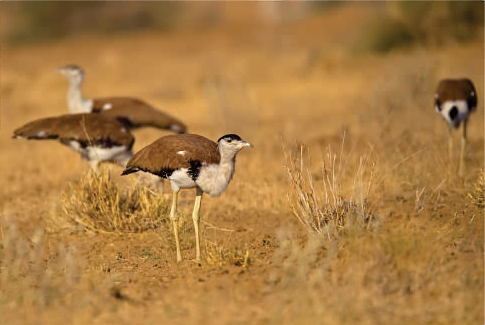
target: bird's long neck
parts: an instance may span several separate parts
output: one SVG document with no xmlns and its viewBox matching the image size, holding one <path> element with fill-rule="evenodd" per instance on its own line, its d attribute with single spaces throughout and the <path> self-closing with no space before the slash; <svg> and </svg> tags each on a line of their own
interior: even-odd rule
<svg viewBox="0 0 485 325">
<path fill-rule="evenodd" d="M 85 100 L 82 95 L 81 87 L 82 83 L 82 80 L 69 80 L 69 87 L 67 97 L 68 107 L 71 114 L 78 113 L 90 113 L 91 109 L 92 101 L 90 100 Z"/>
<path fill-rule="evenodd" d="M 235 155 L 225 157 L 223 156 L 222 155 L 221 160 L 219 165 L 218 176 L 221 177 L 229 183 L 233 176 L 235 169 Z"/>
<path fill-rule="evenodd" d="M 213 179 L 210 191 L 208 191 L 210 196 L 219 196 L 228 186 L 234 174 L 235 168 L 235 155 L 225 156 L 221 154 L 221 159 L 216 171 L 212 179 Z"/>
</svg>

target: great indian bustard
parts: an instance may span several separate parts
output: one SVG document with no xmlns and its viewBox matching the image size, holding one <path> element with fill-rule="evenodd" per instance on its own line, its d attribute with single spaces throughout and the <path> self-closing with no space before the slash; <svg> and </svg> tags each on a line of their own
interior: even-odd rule
<svg viewBox="0 0 485 325">
<path fill-rule="evenodd" d="M 51 117 L 34 120 L 16 129 L 13 136 L 15 138 L 22 138 L 39 140 L 52 139 L 56 139 L 73 150 L 79 153 L 83 159 L 88 161 L 93 170 L 97 173 L 99 164 L 103 162 L 113 162 L 125 167 L 128 160 L 133 156 L 132 149 L 134 141 L 133 137 L 127 128 L 111 117 L 99 114 L 68 114 L 55 117 Z"/>
<path fill-rule="evenodd" d="M 462 127 L 461 146 L 459 168 L 459 175 L 464 177 L 465 169 L 465 162 L 467 134 L 467 123 L 470 113 L 476 109 L 477 103 L 477 96 L 475 88 L 471 80 L 464 78 L 462 79 L 442 79 L 439 83 L 435 95 L 435 109 L 444 119 L 450 125 L 449 142 L 449 156 L 451 161 L 453 153 L 453 143 L 452 132 L 459 127 L 462 122 Z"/>
<path fill-rule="evenodd" d="M 72 64 L 55 69 L 68 78 L 69 86 L 67 96 L 67 102 L 70 113 L 99 113 L 117 118 L 128 127 L 135 128 L 146 126 L 170 130 L 176 133 L 186 133 L 186 125 L 179 120 L 155 108 L 143 101 L 139 99 L 131 97 L 110 97 L 87 99 L 83 97 L 81 89 L 84 76 L 84 72 L 81 67 Z"/>
<path fill-rule="evenodd" d="M 233 176 L 235 169 L 235 156 L 244 147 L 253 147 L 250 143 L 242 140 L 238 135 L 230 134 L 222 136 L 217 143 L 202 136 L 194 134 L 182 134 L 180 135 L 170 135 L 162 137 L 138 152 L 131 158 L 121 175 L 125 175 L 140 171 L 148 172 L 170 180 L 173 193 L 172 204 L 170 212 L 176 244 L 178 263 L 182 260 L 177 226 L 178 220 L 177 206 L 178 194 L 181 189 L 196 188 L 196 194 L 194 207 L 192 215 L 195 233 L 196 245 L 196 260 L 200 261 L 200 250 L 199 227 L 201 201 L 203 193 L 213 196 L 220 196 L 228 186 Z"/>
</svg>

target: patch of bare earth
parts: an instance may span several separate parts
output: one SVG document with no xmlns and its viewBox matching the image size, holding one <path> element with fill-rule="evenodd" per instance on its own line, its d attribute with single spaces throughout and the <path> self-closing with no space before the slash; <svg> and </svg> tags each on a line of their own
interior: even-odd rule
<svg viewBox="0 0 485 325">
<path fill-rule="evenodd" d="M 1 323 L 96 324 L 118 323 L 223 324 L 288 324 L 303 323 L 326 324 L 430 324 L 483 324 L 483 218 L 476 185 L 483 176 L 484 149 L 483 82 L 483 44 L 451 45 L 434 49 L 410 49 L 379 56 L 354 52 L 350 44 L 364 18 L 352 25 L 355 9 L 341 9 L 329 20 L 319 17 L 272 30 L 250 27 L 164 33 L 144 33 L 111 37 L 81 37 L 63 41 L 2 49 L 0 144 Z M 202 263 L 195 263 L 195 240 L 190 217 L 195 191 L 183 191 L 180 198 L 182 263 L 176 264 L 175 249 L 167 213 L 152 216 L 162 224 L 142 231 L 88 231 L 61 208 L 82 189 L 79 182 L 88 172 L 88 165 L 70 150 L 53 141 L 41 142 L 11 139 L 13 129 L 33 119 L 66 113 L 66 80 L 52 71 L 53 67 L 74 62 L 86 68 L 85 96 L 136 95 L 186 122 L 190 131 L 215 139 L 226 133 L 237 133 L 255 146 L 238 154 L 234 179 L 222 197 L 202 199 Z M 447 126 L 433 110 L 433 92 L 439 78 L 450 76 L 467 76 L 475 82 L 480 106 L 470 119 L 466 176 L 461 180 L 457 175 L 459 135 L 455 133 L 455 161 L 447 158 Z M 288 175 L 289 162 L 294 162 L 306 183 L 311 175 L 319 209 L 334 216 L 330 200 L 340 198 L 341 225 L 324 218 L 316 232 L 305 227 L 291 210 L 299 195 Z M 135 151 L 169 132 L 147 129 L 135 131 Z M 120 177 L 121 167 L 106 167 L 120 191 L 132 191 L 136 184 L 135 177 Z M 373 222 L 358 212 L 364 203 L 369 205 Z M 341 44 L 332 32 L 333 27 L 348 33 Z M 297 154 L 302 147 L 305 157 L 301 166 Z M 170 202 L 168 191 L 160 199 Z"/>
</svg>

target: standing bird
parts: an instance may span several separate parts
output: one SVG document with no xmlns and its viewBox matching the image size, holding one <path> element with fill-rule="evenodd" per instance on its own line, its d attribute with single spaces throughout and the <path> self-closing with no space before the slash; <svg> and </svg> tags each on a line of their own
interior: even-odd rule
<svg viewBox="0 0 485 325">
<path fill-rule="evenodd" d="M 182 261 L 177 225 L 178 218 L 177 207 L 178 194 L 181 189 L 196 188 L 196 195 L 194 207 L 192 216 L 195 230 L 196 248 L 196 260 L 200 262 L 200 248 L 199 231 L 200 211 L 202 194 L 206 193 L 212 196 L 220 196 L 228 186 L 233 176 L 235 169 L 235 156 L 243 147 L 253 147 L 250 143 L 242 140 L 238 135 L 230 134 L 222 136 L 217 143 L 202 136 L 194 134 L 183 134 L 181 135 L 170 135 L 160 138 L 138 152 L 131 158 L 121 175 L 125 175 L 140 171 L 145 171 L 170 180 L 173 196 L 170 217 L 172 221 L 176 244 L 177 254 L 177 262 Z"/>
<path fill-rule="evenodd" d="M 80 154 L 82 159 L 87 160 L 94 171 L 98 174 L 98 165 L 102 162 L 113 162 L 125 167 L 127 162 L 133 155 L 132 150 L 134 139 L 129 130 L 115 119 L 101 114 L 68 114 L 59 116 L 38 119 L 28 123 L 21 127 L 17 128 L 14 132 L 13 138 L 22 138 L 38 140 L 52 139 L 56 139 Z"/>
<path fill-rule="evenodd" d="M 460 79 L 442 79 L 439 83 L 435 95 L 435 109 L 444 119 L 450 125 L 449 144 L 449 155 L 451 160 L 453 153 L 453 146 L 452 131 L 460 126 L 461 122 L 463 122 L 461 142 L 460 160 L 459 167 L 459 175 L 464 177 L 465 169 L 465 156 L 467 123 L 470 113 L 476 109 L 477 103 L 477 96 L 475 88 L 471 80 L 465 78 Z"/>
<path fill-rule="evenodd" d="M 161 129 L 167 129 L 177 133 L 186 133 L 186 125 L 177 119 L 153 107 L 140 99 L 129 97 L 112 97 L 88 99 L 83 98 L 81 90 L 84 75 L 84 71 L 78 65 L 66 65 L 66 66 L 55 69 L 68 78 L 69 86 L 67 96 L 67 101 L 70 113 L 99 113 L 117 118 L 128 127 L 135 128 L 149 126 Z"/>
</svg>

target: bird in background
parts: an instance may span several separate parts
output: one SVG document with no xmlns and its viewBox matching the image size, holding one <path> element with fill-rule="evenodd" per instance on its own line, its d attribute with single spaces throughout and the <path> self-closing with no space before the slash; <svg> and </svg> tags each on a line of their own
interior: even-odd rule
<svg viewBox="0 0 485 325">
<path fill-rule="evenodd" d="M 71 64 L 54 69 L 65 76 L 69 80 L 69 85 L 67 95 L 67 102 L 70 114 L 81 113 L 98 113 L 114 117 L 118 119 L 128 127 L 133 128 L 146 127 L 148 126 L 172 131 L 176 133 L 185 133 L 187 129 L 186 125 L 178 119 L 157 109 L 143 101 L 137 98 L 124 96 L 96 98 L 87 99 L 83 97 L 81 89 L 85 74 L 82 68 L 77 65 Z"/>
<path fill-rule="evenodd" d="M 458 129 L 462 123 L 461 145 L 459 167 L 458 173 L 461 178 L 465 173 L 465 164 L 467 133 L 467 125 L 470 114 L 476 110 L 478 100 L 475 88 L 473 82 L 467 78 L 460 79 L 443 79 L 439 81 L 434 97 L 435 105 L 435 109 L 443 118 L 448 124 L 450 128 L 449 139 L 449 156 L 451 161 L 453 154 L 453 130 Z"/>
<path fill-rule="evenodd" d="M 24 138 L 30 140 L 57 140 L 62 144 L 79 153 L 82 159 L 86 160 L 94 171 L 98 173 L 100 164 L 106 162 L 112 162 L 124 167 L 128 161 L 133 155 L 132 148 L 135 140 L 128 128 L 111 117 L 100 114 L 90 114 L 82 113 L 80 114 L 70 114 L 33 120 L 14 130 L 13 138 L 19 139 Z"/>
</svg>

